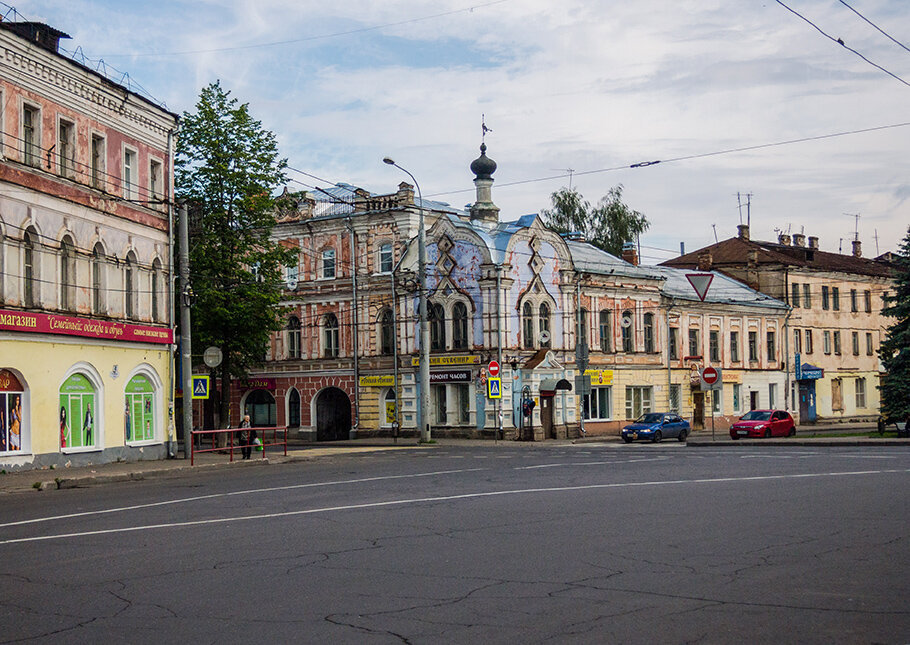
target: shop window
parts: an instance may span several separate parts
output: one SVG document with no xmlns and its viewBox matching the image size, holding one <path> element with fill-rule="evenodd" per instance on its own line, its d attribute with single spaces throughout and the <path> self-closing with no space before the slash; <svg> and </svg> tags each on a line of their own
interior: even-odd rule
<svg viewBox="0 0 910 645">
<path fill-rule="evenodd" d="M 587 420 L 612 420 L 612 387 L 592 387 L 589 395 L 584 395 L 584 418 Z"/>
<path fill-rule="evenodd" d="M 467 425 L 470 421 L 470 385 L 465 383 L 453 385 L 458 403 L 458 421 L 460 425 Z"/>
<path fill-rule="evenodd" d="M 626 419 L 636 419 L 645 413 L 651 412 L 653 403 L 653 388 L 649 386 L 626 386 L 625 394 Z"/>
<path fill-rule="evenodd" d="M 125 390 L 125 437 L 127 442 L 141 442 L 154 440 L 156 436 L 155 405 L 155 387 L 147 376 L 139 374 L 130 379 Z"/>
<path fill-rule="evenodd" d="M 24 411 L 23 407 L 25 395 L 24 387 L 15 375 L 10 370 L 0 369 L 0 453 L 16 453 L 28 450 L 30 443 L 30 432 L 24 417 Z"/>
<path fill-rule="evenodd" d="M 773 384 L 769 384 L 769 407 L 773 409 L 777 407 L 777 384 L 771 383 Z"/>
<path fill-rule="evenodd" d="M 381 400 L 383 408 L 380 413 L 381 417 L 383 420 L 382 426 L 390 427 L 397 419 L 395 393 L 392 388 L 388 388 Z"/>
<path fill-rule="evenodd" d="M 97 445 L 99 440 L 96 419 L 99 399 L 95 386 L 86 376 L 80 373 L 74 373 L 64 382 L 59 391 L 61 447 L 67 449 L 93 448 Z"/>
<path fill-rule="evenodd" d="M 736 414 L 742 411 L 742 384 L 733 384 L 732 388 L 733 398 L 733 410 Z"/>
<path fill-rule="evenodd" d="M 447 425 L 447 387 L 444 385 L 431 385 L 431 395 L 436 425 Z"/>
</svg>

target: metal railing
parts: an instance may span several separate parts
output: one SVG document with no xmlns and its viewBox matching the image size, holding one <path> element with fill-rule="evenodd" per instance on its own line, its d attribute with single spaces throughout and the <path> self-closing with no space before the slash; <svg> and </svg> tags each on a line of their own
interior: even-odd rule
<svg viewBox="0 0 910 645">
<path fill-rule="evenodd" d="M 238 436 L 241 429 L 237 428 L 205 430 L 193 430 L 191 446 L 191 466 L 194 465 L 196 453 L 225 452 L 229 453 L 229 461 L 233 462 L 235 449 L 241 449 L 248 446 L 253 451 L 259 451 L 263 460 L 266 455 L 266 447 L 283 446 L 283 454 L 287 457 L 287 427 L 253 427 L 248 430 L 257 432 L 259 443 L 241 444 Z M 225 445 L 218 446 L 218 435 L 226 435 Z M 201 446 L 208 442 L 212 447 L 205 448 Z"/>
</svg>

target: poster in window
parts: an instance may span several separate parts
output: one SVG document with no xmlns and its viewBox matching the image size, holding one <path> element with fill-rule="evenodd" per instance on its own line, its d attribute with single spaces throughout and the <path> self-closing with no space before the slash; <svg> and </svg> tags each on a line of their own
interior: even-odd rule
<svg viewBox="0 0 910 645">
<path fill-rule="evenodd" d="M 86 377 L 81 374 L 77 373 L 69 377 L 60 388 L 59 395 L 61 434 L 61 447 L 78 448 L 94 447 L 97 437 L 95 421 L 96 403 L 96 394 L 92 385 Z"/>
</svg>

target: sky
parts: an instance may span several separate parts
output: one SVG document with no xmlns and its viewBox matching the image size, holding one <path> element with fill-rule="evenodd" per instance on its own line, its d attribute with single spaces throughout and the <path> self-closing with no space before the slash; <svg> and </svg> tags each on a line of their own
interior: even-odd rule
<svg viewBox="0 0 910 645">
<path fill-rule="evenodd" d="M 593 204 L 620 183 L 625 203 L 647 216 L 651 227 L 640 239 L 643 262 L 656 263 L 674 256 L 735 235 L 737 224 L 750 222 L 752 239 L 775 240 L 779 231 L 818 236 L 821 250 L 849 253 L 857 230 L 865 257 L 895 250 L 910 226 L 910 178 L 907 161 L 910 139 L 910 10 L 906 0 L 536 0 L 156 0 L 6 0 L 25 18 L 45 22 L 73 36 L 60 45 L 122 72 L 174 112 L 192 111 L 202 86 L 218 80 L 274 133 L 290 167 L 322 179 L 290 171 L 292 191 L 346 182 L 376 193 L 392 193 L 407 176 L 380 161 L 387 155 L 416 176 L 424 196 L 460 207 L 475 201 L 470 164 L 479 154 L 482 118 L 487 123 L 487 154 L 498 163 L 492 197 L 505 221 L 548 208 L 552 192 L 571 185 Z"/>
</svg>

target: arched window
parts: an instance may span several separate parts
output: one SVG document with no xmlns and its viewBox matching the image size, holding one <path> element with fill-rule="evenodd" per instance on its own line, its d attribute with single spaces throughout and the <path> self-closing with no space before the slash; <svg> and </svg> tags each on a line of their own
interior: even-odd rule
<svg viewBox="0 0 910 645">
<path fill-rule="evenodd" d="M 428 313 L 428 317 L 430 325 L 430 334 L 431 338 L 430 349 L 436 351 L 443 351 L 446 347 L 445 322 L 445 313 L 442 305 L 435 303 L 427 303 Z"/>
<path fill-rule="evenodd" d="M 161 261 L 156 257 L 152 264 L 151 283 L 151 316 L 153 321 L 158 321 L 161 316 L 160 304 L 159 300 L 161 275 Z"/>
<path fill-rule="evenodd" d="M 25 306 L 30 307 L 34 307 L 38 305 L 39 285 L 39 281 L 38 253 L 36 247 L 37 241 L 37 232 L 34 228 L 30 227 L 25 231 L 23 239 L 24 273 L 24 296 Z"/>
<path fill-rule="evenodd" d="M 644 325 L 643 329 L 644 333 L 644 351 L 651 354 L 654 350 L 654 313 L 646 313 L 644 316 Z"/>
<path fill-rule="evenodd" d="M 623 311 L 622 318 L 622 322 L 621 326 L 622 330 L 622 346 L 623 352 L 630 353 L 634 351 L 633 346 L 633 322 L 634 320 L 632 311 Z"/>
<path fill-rule="evenodd" d="M 299 318 L 292 316 L 288 319 L 287 328 L 287 350 L 289 359 L 299 359 L 301 354 L 301 324 Z"/>
<path fill-rule="evenodd" d="M 530 302 L 524 302 L 522 309 L 522 324 L 523 346 L 529 349 L 534 348 L 534 322 L 532 306 Z"/>
<path fill-rule="evenodd" d="M 135 287 L 134 283 L 136 278 L 136 256 L 131 250 L 127 255 L 125 264 L 124 281 L 124 314 L 126 318 L 131 319 L 135 318 Z"/>
<path fill-rule="evenodd" d="M 379 253 L 379 271 L 382 273 L 390 273 L 393 269 L 393 251 L 391 243 L 385 243 L 380 246 Z"/>
<path fill-rule="evenodd" d="M 541 347 L 550 347 L 551 342 L 550 317 L 550 307 L 545 303 L 541 303 L 539 307 L 538 328 L 538 334 Z M 542 336 L 544 332 L 546 332 L 546 336 Z"/>
<path fill-rule="evenodd" d="M 299 392 L 294 387 L 289 391 L 288 398 L 288 420 L 287 424 L 289 428 L 300 428 L 300 420 L 301 400 Z"/>
<path fill-rule="evenodd" d="M 339 329 L 338 320 L 334 313 L 326 314 L 323 320 L 324 348 L 324 357 L 335 357 L 339 356 Z"/>
<path fill-rule="evenodd" d="M 379 322 L 380 353 L 384 355 L 390 355 L 394 353 L 395 343 L 395 332 L 393 322 L 393 313 L 390 308 L 386 308 L 380 313 Z"/>
<path fill-rule="evenodd" d="M 91 263 L 92 281 L 92 310 L 94 314 L 104 314 L 104 296 L 103 292 L 104 286 L 104 266 L 105 256 L 103 247 L 100 242 L 94 245 Z"/>
<path fill-rule="evenodd" d="M 452 323 L 453 349 L 468 349 L 468 314 L 466 305 L 461 302 L 456 302 L 453 307 L 452 312 Z"/>
<path fill-rule="evenodd" d="M 576 334 L 577 342 L 582 345 L 587 345 L 588 341 L 588 335 L 587 331 L 588 323 L 588 310 L 582 307 L 577 317 L 576 330 Z"/>
<path fill-rule="evenodd" d="M 599 334 L 601 351 L 606 352 L 612 351 L 611 336 L 610 311 L 605 309 L 599 312 Z"/>
<path fill-rule="evenodd" d="M 334 278 L 336 275 L 336 255 L 334 249 L 324 249 L 322 255 L 321 278 Z"/>
<path fill-rule="evenodd" d="M 75 304 L 74 300 L 75 290 L 75 263 L 74 244 L 72 238 L 68 235 L 63 237 L 60 244 L 60 309 L 67 310 L 73 309 Z"/>
</svg>

